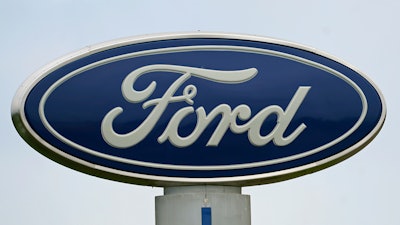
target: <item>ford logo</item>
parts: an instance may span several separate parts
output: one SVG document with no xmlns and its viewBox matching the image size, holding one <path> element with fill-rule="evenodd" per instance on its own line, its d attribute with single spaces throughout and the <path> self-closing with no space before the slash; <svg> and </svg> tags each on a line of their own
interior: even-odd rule
<svg viewBox="0 0 400 225">
<path fill-rule="evenodd" d="M 79 171 L 100 177 L 130 183 L 158 186 L 193 184 L 216 184 L 246 186 L 281 181 L 317 171 L 342 161 L 365 147 L 377 134 L 383 125 L 386 113 L 385 103 L 379 90 L 367 77 L 351 66 L 316 50 L 288 42 L 253 36 L 211 33 L 182 33 L 184 34 L 157 35 L 125 39 L 88 47 L 54 62 L 35 73 L 21 86 L 14 99 L 12 109 L 13 122 L 20 135 L 35 149 L 52 160 Z"/>
</svg>

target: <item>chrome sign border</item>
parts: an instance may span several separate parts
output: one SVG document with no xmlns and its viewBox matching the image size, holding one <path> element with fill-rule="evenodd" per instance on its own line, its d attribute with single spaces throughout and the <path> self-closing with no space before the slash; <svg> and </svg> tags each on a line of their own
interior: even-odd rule
<svg viewBox="0 0 400 225">
<path fill-rule="evenodd" d="M 13 100 L 11 112 L 14 125 L 19 133 L 27 143 L 42 154 L 51 159 L 63 165 L 82 172 L 99 177 L 129 183 L 153 186 L 169 186 L 203 184 L 217 184 L 222 185 L 245 186 L 271 183 L 286 180 L 321 170 L 344 160 L 358 152 L 368 144 L 378 134 L 384 123 L 386 115 L 386 105 L 382 93 L 378 88 L 367 76 L 348 64 L 315 49 L 290 42 L 257 36 L 221 33 L 199 33 L 183 33 L 151 35 L 121 39 L 87 47 L 57 60 L 49 64 L 29 77 L 18 90 Z M 339 63 L 355 71 L 369 82 L 377 92 L 380 98 L 382 106 L 382 110 L 380 118 L 378 122 L 370 133 L 351 147 L 327 158 L 305 165 L 284 170 L 259 174 L 229 177 L 203 178 L 179 177 L 159 176 L 129 172 L 91 163 L 70 155 L 59 149 L 51 145 L 39 136 L 32 128 L 29 124 L 25 115 L 24 108 L 26 99 L 32 88 L 46 76 L 53 71 L 67 64 L 76 60 L 95 53 L 123 46 L 147 42 L 176 39 L 188 39 L 191 38 L 205 38 L 228 39 L 251 41 L 276 44 L 291 47 L 310 52 L 316 55 L 322 56 Z M 225 166 L 228 171 L 233 166 Z M 236 167 L 232 169 L 240 169 L 240 164 Z M 214 170 L 211 166 L 209 169 Z"/>
</svg>

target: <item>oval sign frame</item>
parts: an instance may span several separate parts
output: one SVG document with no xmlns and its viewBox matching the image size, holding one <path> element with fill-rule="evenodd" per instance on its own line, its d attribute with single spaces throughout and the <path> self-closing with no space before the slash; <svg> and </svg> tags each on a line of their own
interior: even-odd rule
<svg viewBox="0 0 400 225">
<path fill-rule="evenodd" d="M 308 47 L 293 43 L 264 37 L 234 34 L 218 33 L 202 33 L 182 33 L 153 35 L 134 37 L 112 41 L 88 47 L 59 59 L 49 64 L 29 77 L 19 89 L 13 100 L 12 107 L 12 119 L 15 127 L 24 140 L 40 153 L 54 161 L 78 171 L 99 177 L 122 182 L 153 186 L 169 186 L 203 184 L 212 184 L 242 186 L 246 186 L 271 183 L 286 180 L 321 170 L 344 160 L 358 152 L 373 140 L 383 126 L 386 115 L 386 107 L 384 99 L 380 91 L 370 79 L 353 67 L 327 54 Z M 179 40 L 186 41 L 192 39 L 203 39 L 230 40 L 250 42 L 288 47 L 335 62 L 355 72 L 370 84 L 380 100 L 381 108 L 379 117 L 370 132 L 352 145 L 333 155 L 297 166 L 280 170 L 228 176 L 226 174 L 213 176 L 202 177 L 198 175 L 192 177 L 188 174 L 179 176 L 163 175 L 156 175 L 148 173 L 127 171 L 96 163 L 92 163 L 70 154 L 54 146 L 48 141 L 37 133 L 27 118 L 25 112 L 27 99 L 36 85 L 54 71 L 88 56 L 125 46 L 147 43 L 154 43 L 167 40 Z M 200 170 L 210 171 L 235 170 L 252 167 L 258 168 L 269 164 L 264 162 L 254 162 L 241 164 L 217 166 L 204 165 Z M 307 64 L 333 74 L 338 73 L 338 77 L 343 75 L 334 70 L 311 60 L 288 54 L 274 51 L 274 54 Z M 52 126 L 48 123 L 43 109 L 46 99 L 59 84 L 52 89 L 48 89 L 44 102 L 41 102 L 38 110 L 47 129 L 52 130 Z M 181 170 L 185 166 L 177 165 L 161 165 L 161 169 L 168 171 L 176 169 Z M 249 47 L 243 46 L 227 46 L 242 52 L 249 51 Z M 363 95 L 363 91 L 359 90 L 361 100 L 365 106 L 368 100 Z M 154 163 L 140 162 L 136 166 L 151 167 Z M 355 83 L 344 75 L 342 79 L 351 85 Z M 193 93 L 193 87 L 186 91 L 186 98 Z M 54 130 L 53 135 L 60 139 L 64 137 Z M 188 51 L 176 46 L 174 51 Z M 361 117 L 365 114 L 369 107 L 364 107 Z M 340 136 L 343 140 L 352 133 L 348 130 L 348 135 Z M 356 124 L 360 125 L 364 121 L 360 118 Z M 64 81 L 56 80 L 60 83 L 65 82 L 67 76 L 63 76 Z M 189 68 L 174 68 L 172 70 L 183 70 Z M 197 166 L 186 166 L 188 170 Z M 334 140 L 341 143 L 340 137 Z M 353 130 L 359 128 L 354 124 Z M 109 156 L 114 159 L 119 157 Z M 278 158 L 275 163 L 280 163 Z M 228 49 L 216 49 L 222 51 Z M 272 54 L 265 52 L 261 54 Z M 64 143 L 69 141 L 63 139 Z M 155 54 L 151 52 L 147 55 Z M 228 81 L 233 83 L 236 81 Z"/>
</svg>

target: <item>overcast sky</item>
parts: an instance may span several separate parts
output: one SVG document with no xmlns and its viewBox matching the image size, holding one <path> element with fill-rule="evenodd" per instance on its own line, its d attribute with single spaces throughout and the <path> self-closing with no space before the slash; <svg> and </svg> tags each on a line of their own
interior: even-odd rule
<svg viewBox="0 0 400 225">
<path fill-rule="evenodd" d="M 0 134 L 2 142 L 0 161 L 0 212 L 1 224 L 8 225 L 103 225 L 154 224 L 154 197 L 162 194 L 162 189 L 121 183 L 101 179 L 77 172 L 53 162 L 29 147 L 19 136 L 12 125 L 10 109 L 12 99 L 19 86 L 29 75 L 57 58 L 86 46 L 123 37 L 165 32 L 200 31 L 227 32 L 259 35 L 286 40 L 313 47 L 337 57 L 356 67 L 369 76 L 378 86 L 384 94 L 388 109 L 387 120 L 380 134 L 364 150 L 337 165 L 316 173 L 280 183 L 243 188 L 243 193 L 251 195 L 252 225 L 400 225 L 399 203 L 400 199 L 399 189 L 400 151 L 396 143 L 400 133 L 399 67 L 400 57 L 400 1 L 253 1 L 220 1 L 214 0 L 192 1 L 134 1 L 91 1 L 85 0 L 75 1 L 63 0 L 41 1 L 11 1 L 0 0 L 0 61 L 1 81 Z"/>
</svg>

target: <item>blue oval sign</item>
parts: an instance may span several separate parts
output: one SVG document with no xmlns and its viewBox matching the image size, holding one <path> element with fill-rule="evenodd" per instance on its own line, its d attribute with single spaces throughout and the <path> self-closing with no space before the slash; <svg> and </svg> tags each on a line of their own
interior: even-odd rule
<svg viewBox="0 0 400 225">
<path fill-rule="evenodd" d="M 127 39 L 89 47 L 55 62 L 34 74 L 18 92 L 14 100 L 12 114 L 15 126 L 25 140 L 41 153 L 55 161 L 82 172 L 109 179 L 138 184 L 161 186 L 202 183 L 237 185 L 242 186 L 275 182 L 314 172 L 342 161 L 360 150 L 374 138 L 382 126 L 386 115 L 386 110 L 382 95 L 371 81 L 355 69 L 323 53 L 291 43 L 252 36 L 204 33 L 188 33 Z"/>
</svg>

